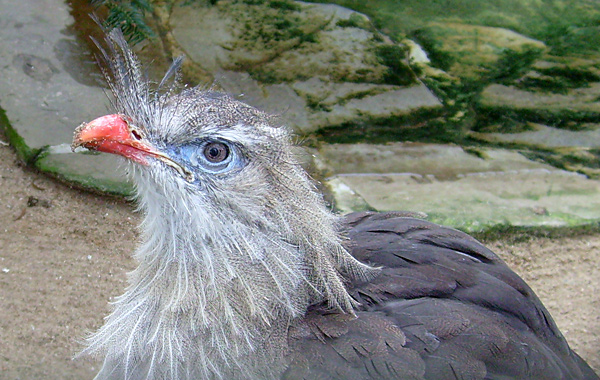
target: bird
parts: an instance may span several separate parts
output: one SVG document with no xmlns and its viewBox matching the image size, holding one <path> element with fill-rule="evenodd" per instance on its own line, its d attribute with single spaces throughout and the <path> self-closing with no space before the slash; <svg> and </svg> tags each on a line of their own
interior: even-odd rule
<svg viewBox="0 0 600 380">
<path fill-rule="evenodd" d="M 114 113 L 83 123 L 75 129 L 72 146 L 122 156 L 135 188 L 135 198 L 143 219 L 140 225 L 140 242 L 134 254 L 138 266 L 128 274 L 128 284 L 123 294 L 116 298 L 102 326 L 87 337 L 81 354 L 99 356 L 104 362 L 95 379 L 365 379 L 599 379 L 590 366 L 571 349 L 546 308 L 528 285 L 494 253 L 468 234 L 432 223 L 407 212 L 357 212 L 343 216 L 335 214 L 324 200 L 315 181 L 300 165 L 293 134 L 273 116 L 212 88 L 182 86 L 180 67 L 183 58 L 177 58 L 159 83 L 145 77 L 141 64 L 119 29 L 112 29 L 98 44 L 100 64 L 112 93 Z"/>
</svg>

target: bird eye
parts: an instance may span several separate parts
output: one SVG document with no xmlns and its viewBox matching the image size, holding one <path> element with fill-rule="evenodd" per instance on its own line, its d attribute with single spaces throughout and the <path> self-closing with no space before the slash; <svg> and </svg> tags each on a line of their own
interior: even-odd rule
<svg viewBox="0 0 600 380">
<path fill-rule="evenodd" d="M 204 148 L 203 153 L 205 157 L 209 162 L 214 163 L 220 163 L 226 160 L 229 156 L 229 150 L 228 146 L 220 142 L 212 142 L 207 144 Z"/>
<path fill-rule="evenodd" d="M 218 174 L 228 172 L 233 169 L 238 168 L 244 165 L 244 160 L 237 147 L 228 141 L 227 140 L 202 140 L 171 147 L 169 154 L 175 161 L 180 163 L 191 171 L 199 170 L 206 173 Z"/>
</svg>

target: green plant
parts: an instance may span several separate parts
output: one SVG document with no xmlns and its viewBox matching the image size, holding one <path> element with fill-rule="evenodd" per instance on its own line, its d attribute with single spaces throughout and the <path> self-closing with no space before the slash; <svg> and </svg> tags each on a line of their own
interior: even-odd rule
<svg viewBox="0 0 600 380">
<path fill-rule="evenodd" d="M 152 11 L 152 4 L 147 0 L 90 0 L 91 4 L 96 7 L 105 6 L 109 12 L 104 24 L 107 28 L 113 28 L 117 27 L 121 29 L 128 40 L 132 44 L 138 43 L 146 39 L 153 38 L 156 36 L 155 32 L 148 26 L 145 20 L 145 14 Z"/>
</svg>

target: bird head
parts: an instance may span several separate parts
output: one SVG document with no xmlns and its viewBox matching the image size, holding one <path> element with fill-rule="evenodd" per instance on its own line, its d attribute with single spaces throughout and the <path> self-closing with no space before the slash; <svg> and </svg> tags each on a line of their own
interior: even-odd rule
<svg viewBox="0 0 600 380">
<path fill-rule="evenodd" d="M 310 193 L 312 190 L 305 178 L 298 182 L 303 173 L 291 151 L 289 136 L 284 128 L 271 125 L 269 116 L 222 93 L 191 88 L 175 94 L 152 94 L 146 83 L 142 89 L 125 87 L 123 80 L 111 83 L 119 113 L 104 116 L 83 124 L 76 130 L 73 145 L 122 156 L 132 163 L 130 169 L 143 211 L 148 214 L 173 214 L 190 226 L 200 219 L 206 232 L 216 228 L 230 229 L 232 223 L 253 224 L 257 227 L 266 226 L 271 219 L 264 214 L 267 210 L 282 212 L 280 202 L 297 191 Z M 124 62 L 129 65 L 128 75 L 134 76 L 137 61 Z"/>
<path fill-rule="evenodd" d="M 299 164 L 287 128 L 275 124 L 272 117 L 223 93 L 181 86 L 178 76 L 181 59 L 177 59 L 160 83 L 154 86 L 142 75 L 139 62 L 128 46 L 120 31 L 116 29 L 107 34 L 106 47 L 101 49 L 106 77 L 113 94 L 116 113 L 98 118 L 75 129 L 73 145 L 122 156 L 132 163 L 130 172 L 137 189 L 137 199 L 145 216 L 142 226 L 142 243 L 136 255 L 141 264 L 169 266 L 185 264 L 185 271 L 195 271 L 203 284 L 213 286 L 220 297 L 230 289 L 242 288 L 250 314 L 261 313 L 261 309 L 282 307 L 295 316 L 302 315 L 308 304 L 326 300 L 332 308 L 352 313 L 353 303 L 344 286 L 345 280 L 370 276 L 371 269 L 352 258 L 343 246 L 337 217 L 328 210 L 312 181 Z M 179 274 L 184 289 L 190 288 L 189 275 Z M 178 290 L 175 300 L 183 301 L 189 292 Z M 140 273 L 139 280 L 149 276 Z M 247 281 L 259 284 L 247 286 Z"/>
</svg>

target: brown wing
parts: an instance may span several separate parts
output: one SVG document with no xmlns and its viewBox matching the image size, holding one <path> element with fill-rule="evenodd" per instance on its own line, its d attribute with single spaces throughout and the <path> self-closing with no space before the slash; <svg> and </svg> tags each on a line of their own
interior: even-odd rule
<svg viewBox="0 0 600 380">
<path fill-rule="evenodd" d="M 312 308 L 303 322 L 290 333 L 294 360 L 284 375 L 285 379 L 592 379 L 599 379 L 586 363 L 570 349 L 548 312 L 530 288 L 491 251 L 464 233 L 417 219 L 403 217 L 396 213 L 381 214 L 366 212 L 347 216 L 353 255 L 360 260 L 382 268 L 382 274 L 370 282 L 351 284 L 353 296 L 361 303 L 357 318 L 331 313 L 319 306 Z"/>
</svg>

